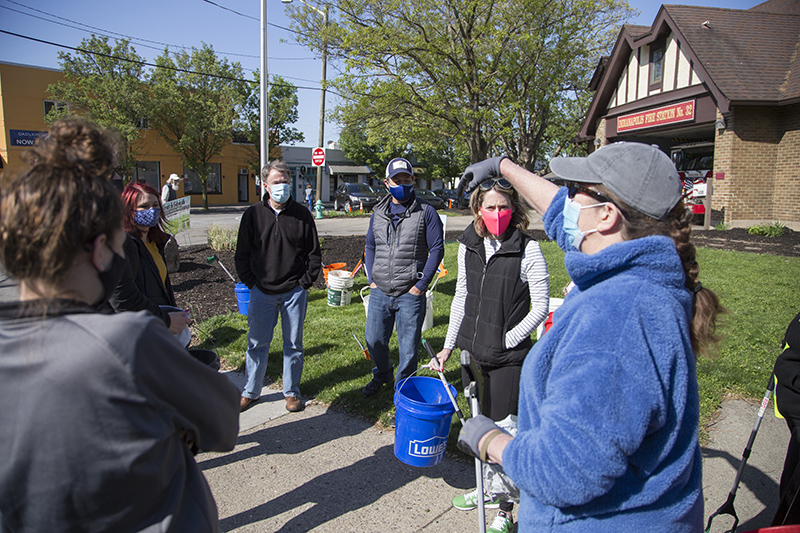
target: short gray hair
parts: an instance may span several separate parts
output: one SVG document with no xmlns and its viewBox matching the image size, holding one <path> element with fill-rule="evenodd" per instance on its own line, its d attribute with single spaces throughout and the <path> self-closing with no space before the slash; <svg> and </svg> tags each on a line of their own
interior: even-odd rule
<svg viewBox="0 0 800 533">
<path fill-rule="evenodd" d="M 288 164 L 281 160 L 272 160 L 274 161 L 267 162 L 261 171 L 261 178 L 263 182 L 266 182 L 271 171 L 274 170 L 279 172 L 283 174 L 288 178 L 290 177 L 290 169 Z"/>
</svg>

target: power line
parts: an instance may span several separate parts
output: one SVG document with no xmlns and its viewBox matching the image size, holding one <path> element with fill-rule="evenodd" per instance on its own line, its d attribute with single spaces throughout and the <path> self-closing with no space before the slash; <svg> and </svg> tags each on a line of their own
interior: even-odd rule
<svg viewBox="0 0 800 533">
<path fill-rule="evenodd" d="M 257 21 L 260 21 L 260 19 L 249 15 L 244 14 L 216 3 L 210 0 L 202 0 L 205 2 L 211 4 L 224 10 L 229 11 L 236 14 L 241 16 L 247 18 Z"/>
<path fill-rule="evenodd" d="M 215 78 L 254 84 L 256 81 L 195 71 L 180 68 L 161 65 L 157 65 L 153 63 L 126 58 L 89 50 L 65 45 L 28 36 L 0 29 L 1 33 L 45 44 L 75 51 L 92 55 L 98 55 L 104 57 L 151 67 L 162 68 L 175 71 L 211 77 Z M 322 88 L 309 87 L 277 83 L 270 82 L 271 85 L 282 86 L 291 86 L 299 89 L 320 91 Z M 341 96 L 341 95 L 327 88 L 327 92 Z M 288 76 L 282 76 L 288 78 Z"/>
<path fill-rule="evenodd" d="M 260 22 L 260 18 L 259 18 L 239 12 L 227 7 L 221 5 L 210 0 L 201 0 L 203 1 L 227 11 L 229 11 L 238 15 L 255 21 Z M 268 25 L 277 28 L 284 30 L 291 33 L 300 33 L 298 31 L 278 25 L 273 23 L 267 22 Z"/>
<path fill-rule="evenodd" d="M 8 2 L 45 15 L 61 20 L 66 22 L 62 22 L 49 19 L 5 6 L 0 6 L 1 8 L 27 16 L 55 24 L 82 31 L 100 32 L 103 36 L 110 37 L 116 36 L 139 42 L 140 46 L 156 50 L 161 50 L 161 48 L 144 44 L 148 43 L 181 49 L 191 49 L 192 47 L 167 43 L 153 40 L 136 37 L 100 28 L 76 21 L 11 0 L 5 0 Z M 257 55 L 218 51 L 219 54 L 239 57 L 258 58 L 261 57 Z M 202 0 L 219 7 L 247 17 L 253 18 L 229 9 L 208 0 Z M 274 24 L 268 23 L 271 26 L 293 33 L 298 33 L 297 31 Z M 306 60 L 315 58 L 269 58 L 275 60 Z M 66 23 L 67 22 L 83 27 L 77 27 Z"/>
</svg>

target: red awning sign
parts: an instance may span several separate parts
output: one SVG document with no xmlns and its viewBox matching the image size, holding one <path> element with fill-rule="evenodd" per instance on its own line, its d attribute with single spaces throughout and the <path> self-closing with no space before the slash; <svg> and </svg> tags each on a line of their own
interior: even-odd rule
<svg viewBox="0 0 800 533">
<path fill-rule="evenodd" d="M 323 166 L 325 162 L 325 149 L 320 147 L 312 149 L 312 166 L 317 167 Z"/>
<path fill-rule="evenodd" d="M 690 100 L 653 109 L 621 116 L 617 118 L 617 132 L 622 132 L 695 120 L 695 100 Z"/>
</svg>

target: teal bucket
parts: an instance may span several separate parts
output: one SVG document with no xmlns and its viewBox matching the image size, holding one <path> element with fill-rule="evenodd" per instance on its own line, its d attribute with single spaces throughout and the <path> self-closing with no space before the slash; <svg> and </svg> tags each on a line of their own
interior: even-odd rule
<svg viewBox="0 0 800 533">
<path fill-rule="evenodd" d="M 235 287 L 235 291 L 237 299 L 239 314 L 247 316 L 248 315 L 248 311 L 250 296 L 250 289 L 243 283 L 236 283 Z"/>
<path fill-rule="evenodd" d="M 394 403 L 396 407 L 396 427 L 394 449 L 395 456 L 401 461 L 414 467 L 427 467 L 436 465 L 443 459 L 446 447 L 453 414 L 455 410 L 441 381 L 432 377 L 413 376 L 400 381 L 394 396 Z M 454 398 L 457 392 L 453 385 L 449 385 Z"/>
</svg>

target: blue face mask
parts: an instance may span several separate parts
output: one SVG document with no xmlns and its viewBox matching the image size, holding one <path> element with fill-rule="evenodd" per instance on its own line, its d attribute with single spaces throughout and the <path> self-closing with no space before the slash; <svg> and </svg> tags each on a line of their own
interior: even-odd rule
<svg viewBox="0 0 800 533">
<path fill-rule="evenodd" d="M 286 203 L 290 197 L 291 191 L 291 186 L 288 184 L 274 184 L 269 187 L 270 191 L 270 196 L 273 201 L 279 204 Z"/>
<path fill-rule="evenodd" d="M 137 211 L 134 214 L 133 220 L 135 224 L 147 227 L 154 227 L 159 223 L 161 209 L 157 208 L 150 208 L 145 210 Z"/>
<path fill-rule="evenodd" d="M 609 202 L 600 203 L 587 206 L 583 206 L 566 196 L 563 211 L 563 228 L 567 236 L 568 244 L 579 251 L 583 240 L 586 235 L 599 231 L 595 229 L 585 232 L 579 229 L 578 224 L 578 220 L 582 209 L 595 208 L 608 204 Z"/>
<path fill-rule="evenodd" d="M 410 196 L 413 189 L 413 184 L 411 185 L 405 185 L 391 186 L 389 187 L 390 193 L 394 198 L 401 202 L 405 202 Z"/>
</svg>

